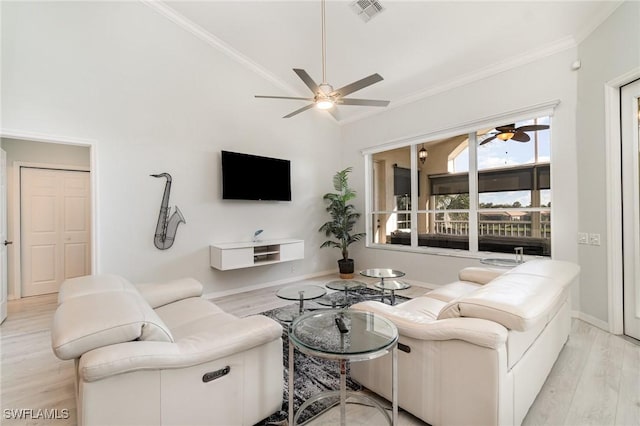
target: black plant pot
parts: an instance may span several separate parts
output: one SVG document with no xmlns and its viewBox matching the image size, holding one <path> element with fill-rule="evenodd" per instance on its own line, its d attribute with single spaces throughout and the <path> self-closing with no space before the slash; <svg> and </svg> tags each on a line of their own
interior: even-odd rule
<svg viewBox="0 0 640 426">
<path fill-rule="evenodd" d="M 343 279 L 349 279 L 353 278 L 354 274 L 354 259 L 339 259 L 338 262 L 340 277 Z"/>
</svg>

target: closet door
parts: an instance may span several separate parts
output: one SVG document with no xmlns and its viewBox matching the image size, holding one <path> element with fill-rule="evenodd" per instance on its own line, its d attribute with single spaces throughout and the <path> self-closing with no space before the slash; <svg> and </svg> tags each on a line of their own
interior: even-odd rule
<svg viewBox="0 0 640 426">
<path fill-rule="evenodd" d="M 90 215 L 89 172 L 77 171 L 30 168 L 23 167 L 21 171 L 21 260 L 22 296 L 30 296 L 57 292 L 61 283 L 66 279 L 90 274 Z"/>
</svg>

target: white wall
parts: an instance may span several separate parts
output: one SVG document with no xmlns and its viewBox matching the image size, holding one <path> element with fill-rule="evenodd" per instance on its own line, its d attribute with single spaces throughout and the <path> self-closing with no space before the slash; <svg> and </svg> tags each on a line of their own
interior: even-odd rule
<svg viewBox="0 0 640 426">
<path fill-rule="evenodd" d="M 554 235 L 552 251 L 554 258 L 574 261 L 578 259 L 576 239 L 578 212 L 576 208 L 578 187 L 577 176 L 575 127 L 576 75 L 571 69 L 571 64 L 576 58 L 576 49 L 569 49 L 534 62 L 452 90 L 432 96 L 412 104 L 390 109 L 381 115 L 343 126 L 343 138 L 345 142 L 345 162 L 357 165 L 353 175 L 359 177 L 354 183 L 357 190 L 364 195 L 363 168 L 365 164 L 360 150 L 409 137 L 427 134 L 515 110 L 549 101 L 559 100 L 552 122 L 552 183 L 553 229 Z M 479 265 L 478 259 L 474 259 L 417 253 L 402 253 L 385 249 L 361 248 L 356 255 L 361 267 L 393 267 L 407 272 L 406 278 L 437 284 L 443 284 L 455 278 L 460 267 Z M 572 297 L 575 303 L 579 303 L 579 289 L 574 287 Z M 364 212 L 364 197 L 359 208 Z"/>
<path fill-rule="evenodd" d="M 322 239 L 316 228 L 326 219 L 321 196 L 331 189 L 331 178 L 338 168 L 340 137 L 338 125 L 313 110 L 288 121 L 280 118 L 298 106 L 282 102 L 255 100 L 253 94 L 277 92 L 274 86 L 139 2 L 2 2 L 2 129 L 13 133 L 38 133 L 53 139 L 83 139 L 96 141 L 95 146 L 99 222 L 98 271 L 119 273 L 135 281 L 166 279 L 190 275 L 206 283 L 205 292 L 228 291 L 244 286 L 296 277 L 335 268 L 335 254 L 318 248 Z M 292 160 L 292 202 L 233 202 L 220 200 L 220 150 L 231 150 Z M 305 240 L 305 260 L 244 270 L 222 272 L 209 268 L 209 243 L 249 240 L 257 228 L 265 229 L 264 238 L 301 238 Z M 148 175 L 168 171 L 173 177 L 170 204 L 179 206 L 188 223 L 179 226 L 174 247 L 161 252 L 152 243 L 165 181 Z M 249 174 L 248 179 L 266 179 Z"/>
<path fill-rule="evenodd" d="M 578 148 L 576 155 L 578 160 L 579 192 L 579 228 L 580 232 L 597 233 L 601 235 L 601 246 L 579 245 L 579 259 L 582 269 L 580 306 L 583 312 L 588 315 L 604 322 L 608 322 L 608 293 L 607 282 L 608 278 L 607 255 L 609 248 L 609 238 L 607 231 L 606 193 L 609 189 L 606 185 L 606 164 L 604 90 L 606 83 L 640 67 L 640 2 L 624 2 L 602 25 L 601 25 L 580 44 L 578 51 L 582 66 L 578 73 L 577 122 L 577 132 Z"/>
</svg>

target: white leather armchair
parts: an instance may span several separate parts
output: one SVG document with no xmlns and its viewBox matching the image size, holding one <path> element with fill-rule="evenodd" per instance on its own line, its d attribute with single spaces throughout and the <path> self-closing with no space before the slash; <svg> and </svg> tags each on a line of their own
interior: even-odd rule
<svg viewBox="0 0 640 426">
<path fill-rule="evenodd" d="M 252 425 L 280 409 L 283 397 L 282 327 L 274 321 L 261 315 L 239 318 L 227 313 L 201 297 L 202 285 L 191 278 L 167 283 L 132 285 L 123 278 L 112 275 L 96 275 L 64 281 L 59 294 L 59 305 L 54 316 L 52 331 L 52 349 L 60 359 L 74 359 L 76 368 L 76 394 L 78 425 Z"/>
</svg>

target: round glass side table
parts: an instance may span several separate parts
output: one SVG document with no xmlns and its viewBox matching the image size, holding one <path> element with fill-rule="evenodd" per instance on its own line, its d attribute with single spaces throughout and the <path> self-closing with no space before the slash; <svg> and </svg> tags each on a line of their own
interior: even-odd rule
<svg viewBox="0 0 640 426">
<path fill-rule="evenodd" d="M 339 291 L 340 293 L 327 294 L 326 296 L 316 300 L 315 302 L 324 306 L 339 307 L 347 307 L 359 300 L 358 295 L 352 291 L 366 288 L 366 284 L 355 280 L 334 280 L 325 284 L 325 287 L 331 290 Z"/>
<path fill-rule="evenodd" d="M 395 305 L 395 291 L 409 288 L 411 286 L 403 281 L 392 280 L 396 278 L 404 277 L 405 273 L 401 271 L 387 268 L 374 268 L 372 269 L 366 269 L 360 272 L 360 274 L 367 277 L 380 279 L 380 282 L 374 284 L 375 287 L 383 291 L 383 297 L 385 291 L 390 291 L 390 301 L 391 305 Z M 385 279 L 390 279 L 393 281 L 385 281 Z"/>
<path fill-rule="evenodd" d="M 381 281 L 373 285 L 377 288 L 383 290 L 383 296 L 385 291 L 389 291 L 390 295 L 390 304 L 395 306 L 395 290 L 402 290 L 410 288 L 410 284 L 403 281 L 393 280 L 388 280 L 386 281 Z"/>
<path fill-rule="evenodd" d="M 289 329 L 289 425 L 296 425 L 299 417 L 312 403 L 328 398 L 339 398 L 340 412 L 340 425 L 346 425 L 346 398 L 360 400 L 377 408 L 392 426 L 397 424 L 398 412 L 397 389 L 397 353 L 398 331 L 395 325 L 389 320 L 375 313 L 345 309 L 328 309 L 320 311 L 306 313 L 294 320 Z M 390 351 L 392 355 L 392 416 L 374 399 L 363 393 L 346 390 L 347 362 L 366 361 L 385 355 Z M 295 411 L 293 396 L 295 383 L 294 349 L 311 356 L 339 361 L 340 375 L 340 389 L 321 392 L 307 400 Z"/>
<path fill-rule="evenodd" d="M 290 286 L 284 287 L 276 291 L 276 296 L 282 299 L 289 300 L 295 300 L 299 301 L 298 310 L 297 315 L 295 313 L 284 310 L 277 315 L 278 319 L 285 322 L 289 322 L 293 320 L 295 316 L 300 315 L 304 312 L 304 301 L 320 298 L 326 294 L 326 289 L 320 286 L 314 285 L 294 285 Z"/>
</svg>

